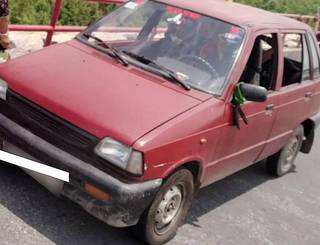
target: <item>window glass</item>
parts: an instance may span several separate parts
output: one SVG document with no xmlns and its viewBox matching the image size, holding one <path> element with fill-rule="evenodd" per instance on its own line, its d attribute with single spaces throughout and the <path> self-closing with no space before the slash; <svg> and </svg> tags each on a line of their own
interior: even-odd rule
<svg viewBox="0 0 320 245">
<path fill-rule="evenodd" d="M 282 36 L 284 47 L 283 45 L 284 59 L 284 67 L 283 82 L 282 87 L 297 83 L 300 83 L 301 81 L 303 70 L 303 48 L 302 35 L 300 34 L 283 34 Z"/>
<path fill-rule="evenodd" d="M 311 56 L 313 61 L 314 73 L 314 79 L 319 79 L 320 77 L 320 72 L 319 57 L 317 52 L 317 48 L 315 44 L 314 40 L 311 34 L 309 33 L 308 35 L 309 37 L 311 49 L 310 49 L 312 54 Z"/>
<path fill-rule="evenodd" d="M 284 52 L 285 58 L 301 63 L 302 59 L 302 44 L 301 35 L 299 34 L 285 34 L 283 35 L 284 47 Z"/>
<path fill-rule="evenodd" d="M 310 60 L 308 48 L 305 36 L 303 38 L 303 70 L 302 81 L 310 80 Z"/>
<path fill-rule="evenodd" d="M 102 48 L 101 42 L 97 42 L 95 38 L 89 38 L 88 33 L 101 39 L 101 41 L 111 46 L 122 54 L 122 57 L 133 64 L 141 67 L 151 72 L 162 75 L 163 74 L 172 74 L 181 81 L 195 89 L 218 95 L 220 95 L 226 85 L 233 66 L 240 52 L 245 34 L 245 30 L 238 26 L 207 16 L 185 9 L 172 6 L 158 1 L 140 0 L 132 0 L 123 5 L 107 15 L 99 21 L 88 28 L 82 35 L 83 40 L 94 46 Z"/>
<path fill-rule="evenodd" d="M 241 77 L 240 81 L 243 82 L 265 87 L 268 90 L 273 90 L 275 83 L 277 75 L 278 60 L 278 40 L 276 34 L 265 34 L 257 37 L 253 46 L 249 60 Z"/>
</svg>

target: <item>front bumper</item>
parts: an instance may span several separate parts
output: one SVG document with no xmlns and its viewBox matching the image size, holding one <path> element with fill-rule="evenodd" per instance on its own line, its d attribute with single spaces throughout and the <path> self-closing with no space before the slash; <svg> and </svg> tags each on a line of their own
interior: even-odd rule
<svg viewBox="0 0 320 245">
<path fill-rule="evenodd" d="M 0 114 L 0 132 L 5 139 L 19 148 L 46 164 L 69 172 L 71 177 L 70 183 L 65 183 L 62 194 L 80 205 L 88 212 L 111 226 L 120 227 L 125 227 L 135 225 L 139 219 L 144 210 L 150 205 L 162 183 L 162 179 L 158 179 L 140 183 L 125 183 L 88 163 L 51 144 L 34 134 L 19 125 L 2 114 Z M 111 196 L 111 200 L 106 202 L 98 200 L 88 194 L 84 190 L 84 183 L 87 182 L 94 185 Z"/>
</svg>

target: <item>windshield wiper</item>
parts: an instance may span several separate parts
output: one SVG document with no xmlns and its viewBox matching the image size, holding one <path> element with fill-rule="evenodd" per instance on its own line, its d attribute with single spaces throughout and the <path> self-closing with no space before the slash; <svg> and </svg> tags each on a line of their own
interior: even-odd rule
<svg viewBox="0 0 320 245">
<path fill-rule="evenodd" d="M 188 91 L 191 90 L 191 87 L 183 81 L 178 78 L 175 72 L 171 71 L 170 69 L 166 68 L 147 58 L 143 56 L 138 55 L 128 51 L 123 51 L 123 53 L 142 63 L 158 70 L 166 77 L 164 78 L 171 79 L 169 80 L 178 84 Z"/>
<path fill-rule="evenodd" d="M 114 48 L 101 39 L 100 38 L 88 33 L 85 33 L 82 35 L 89 39 L 90 38 L 94 39 L 97 43 L 99 45 L 100 45 L 110 51 L 112 53 L 107 53 L 114 58 L 115 58 L 121 62 L 124 66 L 128 66 L 129 64 L 121 55 L 121 51 L 118 50 Z"/>
</svg>

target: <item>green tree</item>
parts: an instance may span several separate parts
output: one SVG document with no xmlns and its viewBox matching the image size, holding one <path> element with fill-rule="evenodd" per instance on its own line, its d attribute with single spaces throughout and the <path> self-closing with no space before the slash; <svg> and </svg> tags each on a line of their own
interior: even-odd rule
<svg viewBox="0 0 320 245">
<path fill-rule="evenodd" d="M 82 0 L 68 0 L 64 2 L 63 6 L 59 20 L 59 24 L 66 25 L 70 24 L 77 25 L 86 25 L 90 22 L 102 16 L 106 11 L 111 9 L 113 7 L 109 5 L 110 6 L 100 4 L 86 3 Z"/>
<path fill-rule="evenodd" d="M 29 1 L 19 0 L 15 0 L 10 2 L 10 11 L 11 21 L 12 23 L 29 24 L 48 24 L 48 20 L 50 19 L 51 11 L 51 0 L 33 0 Z"/>
<path fill-rule="evenodd" d="M 250 5 L 271 11 L 283 13 L 297 14 L 306 15 L 315 15 L 317 12 L 317 8 L 320 7 L 320 1 L 318 0 L 236 0 L 236 2 L 238 2 Z"/>
<path fill-rule="evenodd" d="M 51 15 L 55 0 L 11 0 L 10 5 L 10 10 L 11 22 L 14 24 L 49 24 L 50 22 Z M 108 4 L 88 3 L 82 0 L 64 0 L 62 8 L 58 23 L 62 25 L 86 25 L 90 22 L 100 17 L 106 12 L 111 10 L 115 6 Z"/>
</svg>

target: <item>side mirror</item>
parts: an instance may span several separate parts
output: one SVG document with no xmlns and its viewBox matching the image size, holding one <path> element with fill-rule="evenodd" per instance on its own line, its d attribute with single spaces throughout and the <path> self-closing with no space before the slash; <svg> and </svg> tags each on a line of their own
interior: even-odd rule
<svg viewBox="0 0 320 245">
<path fill-rule="evenodd" d="M 256 85 L 244 83 L 241 83 L 240 86 L 240 90 L 244 98 L 249 101 L 260 102 L 264 102 L 267 100 L 267 96 L 268 92 L 266 88 Z"/>
</svg>

